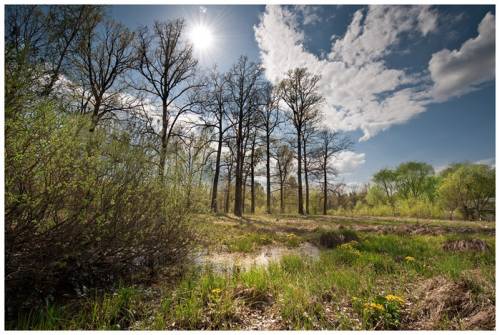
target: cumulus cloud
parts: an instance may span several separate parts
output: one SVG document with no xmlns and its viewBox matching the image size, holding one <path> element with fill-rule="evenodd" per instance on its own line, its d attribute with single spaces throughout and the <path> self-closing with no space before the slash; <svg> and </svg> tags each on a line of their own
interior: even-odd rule
<svg viewBox="0 0 500 335">
<path fill-rule="evenodd" d="M 397 44 L 402 33 L 411 32 L 416 29 L 419 30 L 422 35 L 426 35 L 436 28 L 437 14 L 427 6 L 370 6 L 367 11 L 363 9 L 356 11 L 344 37 L 335 42 L 330 55 L 330 59 L 343 61 L 348 64 L 361 64 L 380 59 L 391 52 L 391 47 Z"/>
<path fill-rule="evenodd" d="M 483 39 L 489 29 L 491 36 L 491 27 L 494 17 L 486 17 L 481 24 L 478 38 L 466 42 L 458 52 L 460 57 L 449 55 L 455 52 L 443 52 L 434 62 L 434 68 L 430 70 L 431 76 L 427 73 L 410 73 L 406 70 L 391 68 L 385 63 L 385 57 L 396 50 L 403 34 L 425 36 L 436 30 L 438 18 L 437 12 L 430 6 L 372 6 L 356 11 L 344 35 L 333 39 L 330 53 L 325 57 L 318 57 L 304 48 L 304 32 L 299 29 L 298 16 L 294 10 L 280 6 L 267 6 L 258 25 L 254 27 L 256 39 L 260 49 L 262 63 L 267 77 L 271 82 L 275 83 L 282 79 L 288 70 L 297 67 L 307 67 L 310 72 L 321 75 L 319 90 L 325 99 L 325 103 L 322 107 L 326 124 L 335 130 L 352 131 L 359 129 L 364 132 L 360 140 L 366 140 L 395 124 L 402 124 L 426 110 L 427 105 L 438 100 L 433 92 L 440 91 L 448 95 L 457 90 L 446 77 L 452 81 L 454 67 L 438 66 L 456 58 L 470 60 L 470 55 L 478 51 L 477 45 L 484 45 Z M 477 72 L 474 68 L 461 71 L 468 73 L 463 79 L 475 82 L 469 88 L 492 78 L 494 66 L 491 62 L 483 67 L 489 69 L 489 77 L 482 71 Z M 465 66 L 469 66 L 471 62 L 461 62 Z M 437 83 L 433 87 L 432 79 Z M 488 39 L 494 40 L 494 35 Z M 461 85 L 458 89 L 463 91 Z"/>
<path fill-rule="evenodd" d="M 337 156 L 332 158 L 332 165 L 337 172 L 339 174 L 343 175 L 352 173 L 356 168 L 365 163 L 365 153 L 356 153 L 352 151 L 341 151 Z"/>
<path fill-rule="evenodd" d="M 432 94 L 437 101 L 444 101 L 451 97 L 462 95 L 477 89 L 478 85 L 494 79 L 495 75 L 494 71 L 495 67 L 495 16 L 488 12 L 479 25 L 478 30 L 478 35 L 464 42 L 458 50 L 451 50 L 445 49 L 433 54 L 429 63 L 429 69 L 434 85 Z"/>
<path fill-rule="evenodd" d="M 393 6 L 374 6 L 364 10 L 357 10 L 343 38 L 334 40 L 331 53 L 325 58 L 320 58 L 306 50 L 303 45 L 304 33 L 298 29 L 297 18 L 291 10 L 278 6 L 267 6 L 260 23 L 255 29 L 256 39 L 261 51 L 261 58 L 268 79 L 273 82 L 279 81 L 289 69 L 297 67 L 307 67 L 311 72 L 323 75 L 319 85 L 320 92 L 325 98 L 326 102 L 323 107 L 326 123 L 332 128 L 339 130 L 363 130 L 364 135 L 360 140 L 365 140 L 394 124 L 404 123 L 416 114 L 423 112 L 427 96 L 421 92 L 417 84 L 418 78 L 402 70 L 387 68 L 382 58 L 390 51 L 390 46 L 396 44 L 400 35 L 419 25 L 419 13 L 426 12 L 422 17 L 426 17 L 434 13 L 424 6 L 405 7 Z M 429 32 L 429 24 L 424 24 L 423 34 Z"/>
</svg>

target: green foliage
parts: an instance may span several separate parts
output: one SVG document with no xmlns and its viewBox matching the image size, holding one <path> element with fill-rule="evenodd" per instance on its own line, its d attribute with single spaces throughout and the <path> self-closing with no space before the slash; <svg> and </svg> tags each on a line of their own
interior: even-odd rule
<svg viewBox="0 0 500 335">
<path fill-rule="evenodd" d="M 485 211 L 488 206 L 491 206 L 490 200 L 495 197 L 495 173 L 494 169 L 485 165 L 462 164 L 446 174 L 438 190 L 441 202 L 445 208 L 452 212 L 459 209 L 465 219 L 481 218 L 485 216 Z"/>
<path fill-rule="evenodd" d="M 88 132 L 88 120 L 84 117 L 64 114 L 58 111 L 53 103 L 41 100 L 36 103 L 17 106 L 6 121 L 5 170 L 5 213 L 7 302 L 11 307 L 27 308 L 39 301 L 55 299 L 63 294 L 73 294 L 84 286 L 89 287 L 112 284 L 118 278 L 130 279 L 146 275 L 159 265 L 169 265 L 181 262 L 192 239 L 185 204 L 175 190 L 159 183 L 148 151 L 140 146 L 136 146 L 128 133 L 116 131 L 110 134 L 104 131 Z"/>
<path fill-rule="evenodd" d="M 383 189 L 379 186 L 375 185 L 375 186 L 370 187 L 367 193 L 366 198 L 367 203 L 371 206 L 375 206 L 382 205 L 386 203 L 386 196 Z"/>
<path fill-rule="evenodd" d="M 363 322 L 366 329 L 398 329 L 401 322 L 401 309 L 403 306 L 404 301 L 401 297 L 393 295 L 382 296 L 378 295 L 371 301 L 365 302 L 358 298 L 353 299 L 353 305 L 363 317 Z"/>
</svg>

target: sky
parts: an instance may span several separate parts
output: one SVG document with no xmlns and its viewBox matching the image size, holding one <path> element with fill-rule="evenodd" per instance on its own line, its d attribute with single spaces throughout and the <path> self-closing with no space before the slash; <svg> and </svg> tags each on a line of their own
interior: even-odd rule
<svg viewBox="0 0 500 335">
<path fill-rule="evenodd" d="M 322 75 L 317 89 L 326 99 L 321 108 L 324 115 L 324 125 L 349 135 L 355 143 L 351 151 L 342 153 L 333 163 L 339 171 L 339 180 L 352 184 L 366 183 L 377 170 L 386 167 L 392 168 L 408 160 L 426 161 L 439 171 L 452 162 L 467 161 L 495 165 L 495 7 L 483 5 L 409 6 L 341 6 L 337 5 L 307 6 L 260 6 L 241 5 L 219 6 L 143 5 L 139 6 L 118 5 L 109 7 L 109 15 L 133 29 L 145 24 L 151 26 L 154 21 L 183 17 L 188 27 L 200 26 L 209 31 L 210 44 L 196 54 L 202 67 L 208 68 L 216 64 L 221 71 L 227 70 L 242 54 L 254 61 L 262 63 L 268 80 L 276 84 L 289 69 L 304 65 L 312 73 Z"/>
</svg>

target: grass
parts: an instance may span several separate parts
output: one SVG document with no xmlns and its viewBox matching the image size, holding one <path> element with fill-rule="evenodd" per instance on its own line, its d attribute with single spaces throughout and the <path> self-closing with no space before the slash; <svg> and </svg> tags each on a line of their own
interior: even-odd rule
<svg viewBox="0 0 500 335">
<path fill-rule="evenodd" d="M 79 313 L 74 306 L 47 306 L 30 315 L 21 317 L 13 328 L 24 329 L 239 329 L 252 322 L 251 311 L 261 310 L 271 318 L 279 319 L 279 328 L 300 329 L 393 329 L 401 326 L 404 305 L 389 305 L 383 296 L 394 295 L 408 301 L 413 298 L 409 293 L 426 279 L 441 276 L 451 281 L 464 280 L 475 295 L 488 294 L 494 302 L 494 292 L 485 292 L 485 284 L 466 274 L 478 270 L 482 279 L 494 287 L 495 277 L 495 237 L 486 234 L 405 235 L 350 231 L 351 242 L 322 249 L 317 259 L 295 255 L 287 255 L 266 267 L 255 267 L 243 272 L 216 273 L 208 268 L 191 270 L 176 284 L 164 289 L 157 305 L 151 305 L 141 289 L 122 287 L 114 293 L 91 297 L 79 302 Z M 235 223 L 231 218 L 216 218 L 206 223 L 214 229 L 204 227 L 209 248 L 217 249 L 223 244 L 228 252 L 251 253 L 264 246 L 279 245 L 294 248 L 306 241 L 316 242 L 326 228 L 310 227 L 308 223 L 301 222 L 303 230 L 292 233 L 284 229 L 292 224 L 284 222 L 264 231 L 258 222 Z M 483 239 L 491 247 L 483 252 L 464 251 L 460 252 L 443 251 L 442 244 L 451 239 L 471 238 Z M 377 300 L 387 313 L 378 314 L 376 306 Z"/>
</svg>

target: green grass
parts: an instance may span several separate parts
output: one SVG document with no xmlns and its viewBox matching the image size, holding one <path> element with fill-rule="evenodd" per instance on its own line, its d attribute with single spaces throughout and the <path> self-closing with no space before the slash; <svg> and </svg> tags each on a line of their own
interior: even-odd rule
<svg viewBox="0 0 500 335">
<path fill-rule="evenodd" d="M 399 327 L 400 311 L 395 306 L 390 317 L 377 314 L 376 310 L 367 310 L 364 304 L 384 302 L 383 295 L 392 294 L 407 299 L 406 294 L 425 279 L 440 276 L 456 281 L 463 279 L 475 294 L 484 294 L 487 287 L 495 287 L 495 236 L 472 235 L 485 241 L 490 247 L 486 252 L 452 252 L 443 250 L 442 246 L 448 239 L 461 239 L 471 236 L 455 235 L 406 235 L 363 233 L 357 232 L 357 242 L 344 243 L 330 249 L 322 249 L 318 259 L 293 255 L 288 255 L 266 267 L 254 267 L 245 272 L 217 273 L 207 268 L 190 271 L 178 282 L 167 289 L 156 307 L 144 308 L 149 302 L 140 289 L 123 287 L 114 293 L 97 296 L 81 301 L 78 306 L 47 306 L 19 319 L 13 328 L 24 329 L 122 329 L 130 327 L 139 320 L 141 329 L 237 329 L 241 326 L 242 310 L 259 306 L 266 308 L 272 305 L 282 319 L 281 327 L 293 329 L 370 329 L 374 327 L 383 327 L 390 329 Z M 231 233 L 216 242 L 224 241 L 231 251 L 252 252 L 265 245 L 276 244 L 296 246 L 305 240 L 318 235 L 318 230 L 306 236 L 290 234 L 247 231 L 243 228 L 233 227 Z M 477 278 L 470 275 L 470 270 L 479 271 L 484 282 L 477 282 Z M 490 300 L 495 298 L 490 289 Z"/>
</svg>

